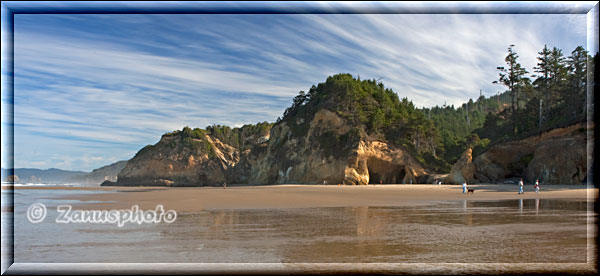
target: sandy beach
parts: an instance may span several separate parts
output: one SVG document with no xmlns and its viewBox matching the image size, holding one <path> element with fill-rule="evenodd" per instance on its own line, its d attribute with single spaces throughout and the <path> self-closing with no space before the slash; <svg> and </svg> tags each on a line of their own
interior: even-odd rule
<svg viewBox="0 0 600 276">
<path fill-rule="evenodd" d="M 598 188 L 588 188 L 584 185 L 553 185 L 543 186 L 539 194 L 534 193 L 532 186 L 525 186 L 525 194 L 519 196 L 517 185 L 481 184 L 468 186 L 475 190 L 474 194 L 462 195 L 462 187 L 458 185 L 439 185 L 423 184 L 421 185 L 379 185 L 357 186 L 319 185 L 283 185 L 261 186 L 228 186 L 225 190 L 221 187 L 181 187 L 176 188 L 156 187 L 39 187 L 31 186 L 13 187 L 17 190 L 37 189 L 48 190 L 61 189 L 106 191 L 106 193 L 86 194 L 54 199 L 79 200 L 83 204 L 79 204 L 78 209 L 102 209 L 129 208 L 136 203 L 143 209 L 152 209 L 158 204 L 178 212 L 195 212 L 203 210 L 226 209 L 263 209 L 286 208 L 335 207 L 371 206 L 409 206 L 427 204 L 436 201 L 461 200 L 489 200 L 550 198 L 559 199 L 588 199 L 595 200 L 598 196 Z"/>
<path fill-rule="evenodd" d="M 357 263 L 352 269 L 358 271 L 370 270 L 365 264 L 412 263 L 420 265 L 413 267 L 389 267 L 389 271 L 403 271 L 418 274 L 433 270 L 446 273 L 449 268 L 460 273 L 541 271 L 546 272 L 571 271 L 585 274 L 595 270 L 595 231 L 596 214 L 589 211 L 598 195 L 598 189 L 584 186 L 547 185 L 536 195 L 531 185 L 525 186 L 525 195 L 519 195 L 517 185 L 478 184 L 468 186 L 476 190 L 474 194 L 464 195 L 460 185 L 378 185 L 374 186 L 296 185 L 206 187 L 173 188 L 161 187 L 90 187 L 30 186 L 2 187 L 5 196 L 15 196 L 14 216 L 15 254 L 18 263 L 142 263 L 158 259 L 163 263 L 203 263 L 220 264 L 225 274 L 231 263 L 255 264 L 268 263 L 292 264 L 303 263 L 302 269 L 311 269 L 322 263 Z M 127 223 L 121 227 L 114 224 L 92 223 L 57 223 L 57 205 L 68 204 L 77 210 L 128 210 L 137 204 L 141 210 L 153 210 L 159 204 L 178 213 L 174 223 Z M 43 203 L 48 207 L 47 217 L 40 223 L 34 224 L 29 221 L 29 208 L 34 203 Z M 447 264 L 457 264 L 461 267 L 451 268 Z M 295 269 L 287 266 L 281 270 Z M 14 193 L 6 192 L 14 187 Z"/>
</svg>

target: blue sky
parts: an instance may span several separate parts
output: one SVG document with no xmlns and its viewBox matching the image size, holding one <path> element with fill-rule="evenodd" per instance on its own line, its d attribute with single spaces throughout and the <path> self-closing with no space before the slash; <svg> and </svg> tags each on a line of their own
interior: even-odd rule
<svg viewBox="0 0 600 276">
<path fill-rule="evenodd" d="M 461 103 L 479 96 L 480 88 L 487 97 L 505 89 L 492 83 L 497 77 L 496 67 L 503 65 L 507 46 L 513 43 L 522 63 L 532 74 L 537 53 L 545 44 L 561 48 L 567 55 L 578 45 L 586 46 L 586 15 L 468 14 L 294 14 L 242 15 L 176 14 L 154 15 L 72 15 L 16 14 L 14 21 L 14 83 L 14 109 L 15 167 L 56 168 L 87 171 L 120 160 L 129 159 L 143 146 L 156 143 L 162 134 L 186 126 L 203 128 L 213 123 L 235 126 L 263 121 L 275 121 L 291 103 L 296 94 L 336 73 L 349 73 L 362 78 L 379 78 L 402 97 L 407 97 L 419 107 Z"/>
</svg>

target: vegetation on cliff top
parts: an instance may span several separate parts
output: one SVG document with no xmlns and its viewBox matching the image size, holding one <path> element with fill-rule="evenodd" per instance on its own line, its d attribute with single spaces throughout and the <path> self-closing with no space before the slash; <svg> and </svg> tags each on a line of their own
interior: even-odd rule
<svg viewBox="0 0 600 276">
<path fill-rule="evenodd" d="M 205 152 L 211 152 L 211 145 L 203 138 L 207 134 L 239 150 L 253 149 L 269 132 L 274 125 L 284 123 L 290 128 L 293 137 L 300 138 L 307 134 L 313 117 L 319 110 L 324 109 L 337 113 L 352 129 L 346 133 L 339 135 L 332 131 L 325 131 L 315 138 L 327 155 L 338 156 L 361 138 L 384 141 L 407 150 L 428 168 L 437 172 L 448 172 L 451 166 L 469 146 L 474 148 L 473 157 L 484 151 L 492 144 L 512 139 L 518 139 L 553 128 L 565 126 L 586 119 L 586 60 L 594 61 L 582 47 L 577 47 L 568 58 L 563 56 L 562 50 L 555 48 L 551 50 L 546 47 L 539 53 L 538 66 L 533 69 L 540 75 L 527 76 L 528 71 L 518 63 L 518 55 L 510 45 L 506 59 L 507 68 L 499 67 L 499 80 L 494 82 L 504 85 L 509 90 L 487 98 L 481 94 L 476 101 L 472 99 L 458 107 L 444 105 L 430 108 L 417 108 L 405 97 L 400 99 L 396 93 L 376 80 L 362 80 L 349 74 L 339 74 L 328 77 L 326 81 L 312 86 L 307 93 L 302 91 L 293 99 L 293 103 L 275 123 L 262 123 L 245 125 L 239 128 L 217 125 L 208 126 L 204 129 L 186 127 L 179 131 L 168 133 L 163 136 L 178 136 L 181 141 L 180 145 Z M 148 151 L 152 146 L 146 146 L 138 154 Z M 178 144 L 171 142 L 171 146 Z"/>
<path fill-rule="evenodd" d="M 550 50 L 546 45 L 539 53 L 537 66 L 532 69 L 536 74 L 527 76 L 528 72 L 523 68 L 517 70 L 520 66 L 517 53 L 512 50 L 513 44 L 508 49 L 508 54 L 505 59 L 507 68 L 499 67 L 499 81 L 494 82 L 502 85 L 508 88 L 507 92 L 511 97 L 511 108 L 500 114 L 488 114 L 486 122 L 482 128 L 476 131 L 481 137 L 486 137 L 496 142 L 522 138 L 555 128 L 568 126 L 578 122 L 585 121 L 587 116 L 587 61 L 593 69 L 597 57 L 590 57 L 583 47 L 579 46 L 574 49 L 568 57 L 563 54 L 562 50 L 555 47 Z"/>
<path fill-rule="evenodd" d="M 455 163 L 467 147 L 473 147 L 473 156 L 476 156 L 494 144 L 511 140 L 520 139 L 555 128 L 568 126 L 586 119 L 587 60 L 594 66 L 597 55 L 593 58 L 580 46 L 573 50 L 570 56 L 565 57 L 561 50 L 555 47 L 550 50 L 546 45 L 538 54 L 538 64 L 533 70 L 537 75 L 527 75 L 528 71 L 519 64 L 517 54 L 510 45 L 505 59 L 506 67 L 498 67 L 499 80 L 494 82 L 502 85 L 509 90 L 488 98 L 481 96 L 475 101 L 471 99 L 459 107 L 445 106 L 422 109 L 433 121 L 442 138 L 444 152 L 443 159 L 450 164 Z"/>
<path fill-rule="evenodd" d="M 510 97 L 508 93 L 503 93 L 487 98 L 482 95 L 475 102 L 471 99 L 467 102 L 458 107 L 451 105 L 436 106 L 431 108 L 423 108 L 422 110 L 433 122 L 441 137 L 441 141 L 443 150 L 441 156 L 445 163 L 449 172 L 449 166 L 458 160 L 467 147 L 483 147 L 483 144 L 488 145 L 490 140 L 485 138 L 481 140 L 478 134 L 474 132 L 484 126 L 488 114 L 495 114 L 502 113 L 507 107 L 510 101 Z"/>
<path fill-rule="evenodd" d="M 313 116 L 321 109 L 325 109 L 335 112 L 351 126 L 354 134 L 361 134 L 373 139 L 385 141 L 396 146 L 403 147 L 413 153 L 424 162 L 426 156 L 436 159 L 441 146 L 439 133 L 430 119 L 410 101 L 406 98 L 400 99 L 392 89 L 386 88 L 382 83 L 375 80 L 361 80 L 360 77 L 355 78 L 349 74 L 338 74 L 328 77 L 325 82 L 311 87 L 308 93 L 302 91 L 294 98 L 292 106 L 286 109 L 282 118 L 277 122 L 287 122 L 291 129 L 293 136 L 302 137 L 306 135 Z M 347 136 L 356 136 L 348 134 L 346 136 L 341 135 L 335 139 L 321 139 L 328 145 L 321 145 L 335 152 L 336 147 L 344 147 L 342 143 L 349 140 Z"/>
<path fill-rule="evenodd" d="M 205 129 L 185 127 L 181 130 L 177 130 L 163 135 L 163 137 L 169 137 L 178 138 L 179 142 L 171 139 L 168 143 L 170 147 L 174 148 L 178 146 L 187 147 L 193 150 L 209 154 L 209 158 L 213 156 L 212 151 L 212 145 L 205 138 L 206 135 L 219 139 L 223 143 L 242 151 L 250 149 L 258 143 L 263 142 L 262 138 L 268 135 L 273 123 L 263 122 L 255 124 L 247 124 L 240 127 L 232 128 L 228 126 L 218 125 L 207 126 Z M 152 146 L 149 145 L 142 150 Z"/>
</svg>

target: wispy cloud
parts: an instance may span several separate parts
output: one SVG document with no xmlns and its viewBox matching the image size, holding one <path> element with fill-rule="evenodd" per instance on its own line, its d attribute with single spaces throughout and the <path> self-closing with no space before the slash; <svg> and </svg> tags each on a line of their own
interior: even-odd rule
<svg viewBox="0 0 600 276">
<path fill-rule="evenodd" d="M 380 78 L 402 97 L 408 97 L 418 106 L 457 104 L 478 96 L 481 88 L 487 96 L 503 89 L 490 83 L 497 78 L 496 66 L 502 66 L 508 44 L 515 44 L 523 65 L 532 69 L 538 51 L 546 44 L 564 49 L 568 53 L 578 45 L 585 45 L 585 15 L 458 15 L 386 14 L 192 15 L 19 15 L 15 17 L 15 166 L 20 167 L 36 165 L 88 171 L 113 161 L 131 158 L 142 145 L 156 143 L 161 134 L 184 126 L 201 127 L 214 123 L 237 126 L 262 121 L 273 121 L 282 114 L 296 93 L 324 80 L 328 75 L 345 72 L 367 78 Z M 3 107 L 12 103 L 2 101 Z"/>
</svg>

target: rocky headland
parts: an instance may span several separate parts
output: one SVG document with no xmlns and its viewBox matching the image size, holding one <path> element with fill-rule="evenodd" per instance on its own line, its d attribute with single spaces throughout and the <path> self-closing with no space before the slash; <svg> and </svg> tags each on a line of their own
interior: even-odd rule
<svg viewBox="0 0 600 276">
<path fill-rule="evenodd" d="M 307 94 L 302 90 L 281 118 L 274 123 L 265 122 L 236 128 L 214 125 L 203 129 L 186 127 L 163 135 L 158 143 L 144 147 L 123 167 L 115 181 L 103 181 L 102 186 L 220 186 L 224 184 L 349 184 L 353 185 L 433 183 L 446 173 L 434 165 L 442 163 L 439 133 L 421 110 L 417 109 L 405 98 L 400 100 L 396 93 L 374 80 L 359 80 L 348 74 L 340 74 L 328 78 L 325 82 L 311 88 Z M 494 144 L 475 157 L 472 148 L 468 148 L 454 164 L 446 178 L 441 180 L 445 183 L 479 182 L 492 183 L 511 177 L 523 177 L 531 181 L 537 177 L 544 183 L 579 184 L 586 178 L 586 124 L 577 124 L 565 128 L 555 129 L 524 139 Z"/>
<path fill-rule="evenodd" d="M 406 116 L 421 116 L 408 100 L 400 101 L 396 94 L 374 81 L 360 81 L 345 73 L 328 78 L 327 82 L 312 87 L 310 93 L 301 92 L 282 119 L 273 124 L 263 123 L 235 128 L 215 126 L 204 129 L 192 129 L 188 128 L 163 135 L 157 144 L 144 147 L 130 160 L 119 174 L 116 182 L 106 181 L 101 185 L 150 186 L 218 186 L 224 183 L 276 184 L 302 183 L 313 184 L 349 184 L 362 185 L 372 183 L 415 183 L 427 181 L 427 169 L 417 157 L 418 152 L 427 152 L 431 150 L 431 139 L 425 138 L 427 129 L 414 127 L 415 123 Z M 390 139 L 390 130 L 406 133 L 401 139 Z M 399 124 L 385 129 L 387 122 L 395 122 Z M 380 113 L 382 105 L 386 105 L 388 113 Z M 360 100 L 365 103 L 360 106 L 352 99 Z M 420 143 L 416 149 L 414 143 Z"/>
</svg>

